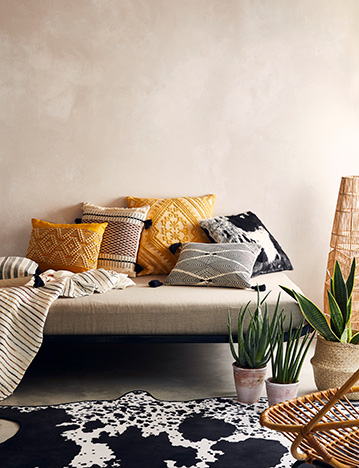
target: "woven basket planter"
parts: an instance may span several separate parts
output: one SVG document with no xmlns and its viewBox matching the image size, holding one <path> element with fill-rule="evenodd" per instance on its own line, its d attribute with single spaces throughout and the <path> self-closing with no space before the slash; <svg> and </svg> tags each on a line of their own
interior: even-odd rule
<svg viewBox="0 0 359 468">
<path fill-rule="evenodd" d="M 359 367 L 359 345 L 328 341 L 319 335 L 318 336 L 314 355 L 310 361 L 313 367 L 314 379 L 318 390 L 326 390 L 330 388 L 334 388 L 342 385 Z M 353 400 L 359 400 L 359 393 L 353 393 L 348 397 Z"/>
</svg>

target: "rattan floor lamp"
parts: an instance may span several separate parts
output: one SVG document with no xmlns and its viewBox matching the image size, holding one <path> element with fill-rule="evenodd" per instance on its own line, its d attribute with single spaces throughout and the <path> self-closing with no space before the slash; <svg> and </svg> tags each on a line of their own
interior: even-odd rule
<svg viewBox="0 0 359 468">
<path fill-rule="evenodd" d="M 348 276 L 353 258 L 357 258 L 356 280 L 353 292 L 352 317 L 351 324 L 353 329 L 359 330 L 359 284 L 358 280 L 359 270 L 359 176 L 342 176 L 331 236 L 330 247 L 331 249 L 328 258 L 327 272 L 325 284 L 324 299 L 324 311 L 328 317 L 328 310 L 327 289 L 329 289 L 329 282 L 336 260 L 340 263 L 343 274 L 345 278 Z"/>
</svg>

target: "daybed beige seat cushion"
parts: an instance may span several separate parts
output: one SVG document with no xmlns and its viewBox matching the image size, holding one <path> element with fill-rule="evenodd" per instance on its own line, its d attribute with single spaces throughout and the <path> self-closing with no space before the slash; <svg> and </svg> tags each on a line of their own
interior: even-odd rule
<svg viewBox="0 0 359 468">
<path fill-rule="evenodd" d="M 164 286 L 152 289 L 147 283 L 154 278 L 164 282 L 165 276 L 144 276 L 133 279 L 137 284 L 124 290 L 112 290 L 104 294 L 96 294 L 75 299 L 63 298 L 57 299 L 50 308 L 44 331 L 46 335 L 102 335 L 209 335 L 227 335 L 227 311 L 231 311 L 234 325 L 240 306 L 252 300 L 253 310 L 256 302 L 256 292 L 252 290 L 210 287 Z M 266 284 L 267 290 L 262 296 L 271 290 L 267 301 L 270 313 L 274 309 L 278 294 L 281 290 L 281 308 L 284 308 L 287 316 L 293 313 L 295 326 L 299 323 L 301 316 L 299 308 L 295 301 L 279 288 L 279 284 L 301 291 L 282 271 L 261 276 L 251 283 Z"/>
</svg>

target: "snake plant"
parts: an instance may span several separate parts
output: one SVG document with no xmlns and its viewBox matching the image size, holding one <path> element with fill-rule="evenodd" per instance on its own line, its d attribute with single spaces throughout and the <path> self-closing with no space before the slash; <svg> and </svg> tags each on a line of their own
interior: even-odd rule
<svg viewBox="0 0 359 468">
<path fill-rule="evenodd" d="M 278 332 L 270 344 L 271 352 L 272 382 L 276 383 L 287 384 L 298 382 L 299 376 L 301 370 L 307 353 L 315 335 L 312 330 L 307 330 L 303 335 L 304 317 L 297 327 L 293 327 L 292 315 L 290 318 L 287 334 L 285 330 L 284 324 L 285 320 L 285 316 L 281 314 L 278 321 Z"/>
<path fill-rule="evenodd" d="M 238 314 L 238 323 L 237 327 L 238 339 L 237 347 L 235 347 L 232 331 L 231 317 L 228 311 L 228 322 L 229 340 L 231 352 L 237 366 L 243 368 L 261 368 L 266 366 L 271 356 L 270 343 L 277 332 L 278 324 L 278 319 L 279 297 L 271 320 L 269 317 L 268 307 L 265 301 L 269 293 L 261 300 L 260 298 L 259 291 L 257 291 L 257 304 L 254 312 L 250 312 L 250 301 L 244 306 L 242 306 Z M 247 313 L 249 313 L 250 319 L 247 331 L 244 334 L 244 321 Z M 264 315 L 261 308 L 264 307 Z"/>
<path fill-rule="evenodd" d="M 354 257 L 347 280 L 345 281 L 339 264 L 336 260 L 332 276 L 330 279 L 330 289 L 327 290 L 330 320 L 328 321 L 326 317 L 320 309 L 311 301 L 303 295 L 282 285 L 281 288 L 297 301 L 300 308 L 304 316 L 310 325 L 324 338 L 328 341 L 357 344 L 359 343 L 359 332 L 352 332 L 350 321 L 352 309 L 352 299 L 355 276 L 356 261 Z"/>
</svg>

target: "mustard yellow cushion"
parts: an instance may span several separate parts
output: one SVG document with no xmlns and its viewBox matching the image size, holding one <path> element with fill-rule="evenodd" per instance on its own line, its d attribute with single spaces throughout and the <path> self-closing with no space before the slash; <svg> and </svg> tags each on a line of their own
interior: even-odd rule
<svg viewBox="0 0 359 468">
<path fill-rule="evenodd" d="M 148 205 L 151 206 L 147 214 L 147 218 L 152 220 L 152 225 L 148 230 L 143 230 L 140 242 L 137 263 L 144 269 L 137 275 L 164 274 L 168 274 L 175 265 L 178 255 L 173 255 L 169 250 L 169 246 L 175 243 L 195 242 L 206 243 L 210 242 L 198 223 L 199 219 L 205 219 L 212 216 L 216 196 L 212 194 L 201 197 L 185 197 L 165 199 L 161 198 L 143 198 L 127 197 L 127 203 L 130 208 Z"/>
<path fill-rule="evenodd" d="M 102 239 L 107 223 L 81 224 L 55 224 L 37 219 L 32 219 L 32 231 L 26 257 L 38 263 L 41 270 L 45 271 L 49 269 L 60 270 L 67 270 L 77 273 L 93 269 L 97 267 L 97 261 Z"/>
</svg>

